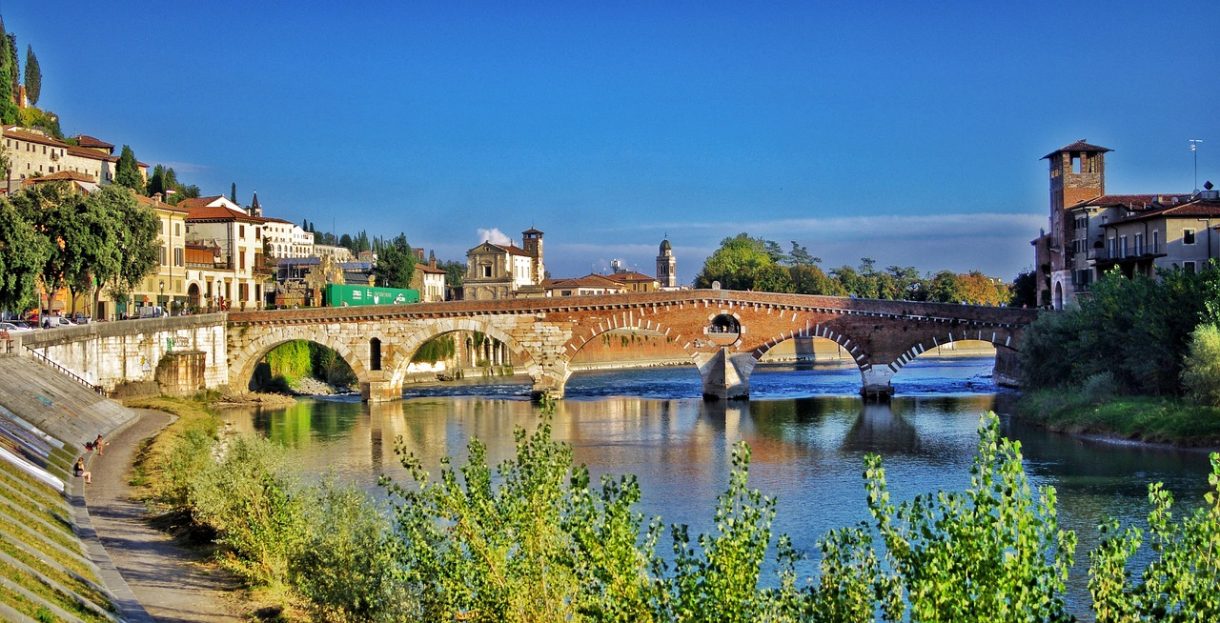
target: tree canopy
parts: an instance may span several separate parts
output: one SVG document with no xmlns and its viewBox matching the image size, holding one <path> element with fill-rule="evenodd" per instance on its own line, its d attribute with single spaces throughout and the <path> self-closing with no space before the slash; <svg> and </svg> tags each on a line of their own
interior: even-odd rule
<svg viewBox="0 0 1220 623">
<path fill-rule="evenodd" d="M 6 198 L 0 198 L 0 308 L 19 313 L 37 304 L 37 282 L 43 267 L 52 252 L 50 242 L 38 232 L 25 215 Z"/>
<path fill-rule="evenodd" d="M 378 251 L 378 259 L 374 267 L 374 271 L 378 284 L 386 287 L 401 288 L 409 288 L 414 273 L 415 259 L 412 249 L 408 243 L 405 234 L 401 234 L 381 245 Z"/>
<path fill-rule="evenodd" d="M 41 74 L 39 62 L 31 46 L 27 45 L 27 49 L 26 62 L 24 74 L 24 80 L 26 91 L 26 95 L 30 105 L 36 106 L 40 97 L 41 87 Z"/>
<path fill-rule="evenodd" d="M 119 185 L 129 188 L 138 192 L 143 193 L 145 189 L 145 181 L 140 173 L 139 166 L 133 151 L 129 145 L 123 145 L 119 160 L 116 166 L 116 170 L 114 182 Z"/>
<path fill-rule="evenodd" d="M 791 252 L 785 255 L 776 242 L 741 234 L 722 240 L 721 245 L 706 261 L 695 282 L 696 287 L 707 288 L 717 281 L 724 289 L 747 290 L 838 296 L 853 295 L 862 298 L 890 299 L 994 305 L 1008 304 L 1010 298 L 1009 285 L 976 271 L 960 274 L 945 270 L 932 275 L 922 275 L 912 266 L 891 266 L 879 271 L 876 260 L 866 257 L 855 267 L 844 265 L 825 272 L 819 265 L 822 261 L 797 241 L 791 241 Z"/>
</svg>

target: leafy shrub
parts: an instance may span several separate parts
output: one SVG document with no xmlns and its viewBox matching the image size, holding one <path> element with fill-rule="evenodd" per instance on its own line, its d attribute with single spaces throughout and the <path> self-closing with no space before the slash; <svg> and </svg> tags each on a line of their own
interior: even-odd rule
<svg viewBox="0 0 1220 623">
<path fill-rule="evenodd" d="M 390 521 L 362 491 L 326 482 L 303 493 L 303 519 L 308 532 L 292 562 L 293 584 L 309 602 L 317 620 L 341 622 L 350 621 L 395 621 L 415 611 L 396 576 L 395 550 Z"/>
<path fill-rule="evenodd" d="M 1214 324 L 1209 323 L 1199 325 L 1192 334 L 1190 344 L 1184 362 L 1182 376 L 1183 385 L 1190 397 L 1197 402 L 1213 406 L 1220 406 L 1220 327 Z"/>
<path fill-rule="evenodd" d="M 1119 385 L 1111 372 L 1106 371 L 1093 374 L 1085 379 L 1080 389 L 1080 399 L 1089 404 L 1099 404 L 1119 394 Z"/>
<path fill-rule="evenodd" d="M 305 526 L 300 497 L 295 495 L 285 474 L 282 450 L 271 442 L 260 438 L 237 437 L 228 444 L 222 460 L 213 463 L 193 480 L 190 492 L 190 503 L 195 519 L 217 530 L 219 543 L 226 547 L 224 562 L 226 566 L 255 585 L 278 585 L 287 581 L 290 561 L 298 550 Z"/>
<path fill-rule="evenodd" d="M 1045 622 L 1073 620 L 1066 612 L 1063 596 L 1076 545 L 1075 533 L 1058 529 L 1054 488 L 1040 487 L 1035 499 L 1023 470 L 1019 443 L 1000 437 L 998 418 L 990 413 L 980 423 L 978 452 L 972 468 L 971 487 L 964 492 L 939 492 L 934 495 L 920 495 L 896 508 L 891 502 L 880 457 L 872 454 L 865 459 L 869 509 L 885 542 L 887 565 L 896 576 L 878 579 L 883 584 L 901 583 L 901 590 L 889 594 L 904 596 L 910 620 L 930 622 L 982 621 L 1011 622 L 1016 621 Z M 901 621 L 902 600 L 892 599 L 884 604 L 888 619 Z"/>
<path fill-rule="evenodd" d="M 1150 545 L 1154 558 L 1143 570 L 1138 583 L 1133 584 L 1129 562 L 1143 541 L 1143 532 L 1133 526 L 1121 531 L 1117 520 L 1102 524 L 1102 542 L 1090 555 L 1089 586 L 1098 623 L 1154 621 L 1170 623 L 1220 620 L 1220 453 L 1210 455 L 1212 471 L 1209 480 L 1213 490 L 1205 495 L 1205 506 L 1175 522 L 1172 514 L 1173 496 L 1158 483 L 1149 485 L 1148 497 L 1151 507 L 1148 517 Z"/>
</svg>

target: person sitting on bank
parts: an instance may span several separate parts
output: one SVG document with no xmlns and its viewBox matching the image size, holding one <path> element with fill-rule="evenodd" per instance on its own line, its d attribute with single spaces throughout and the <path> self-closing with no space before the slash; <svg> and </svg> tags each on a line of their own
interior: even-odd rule
<svg viewBox="0 0 1220 623">
<path fill-rule="evenodd" d="M 102 456 L 104 453 L 103 451 L 105 443 L 102 434 L 99 433 L 93 443 L 94 450 L 97 452 L 98 456 Z"/>
<path fill-rule="evenodd" d="M 91 472 L 85 468 L 84 456 L 79 456 L 74 466 L 74 474 L 78 477 L 83 477 L 84 481 L 86 485 L 91 484 Z"/>
</svg>

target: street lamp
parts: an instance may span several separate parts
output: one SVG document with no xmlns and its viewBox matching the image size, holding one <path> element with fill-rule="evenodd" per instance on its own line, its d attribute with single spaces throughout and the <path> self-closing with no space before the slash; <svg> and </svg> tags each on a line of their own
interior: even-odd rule
<svg viewBox="0 0 1220 623">
<path fill-rule="evenodd" d="M 158 305 L 164 305 L 164 295 L 165 283 L 163 280 L 159 282 L 159 292 Z"/>
</svg>

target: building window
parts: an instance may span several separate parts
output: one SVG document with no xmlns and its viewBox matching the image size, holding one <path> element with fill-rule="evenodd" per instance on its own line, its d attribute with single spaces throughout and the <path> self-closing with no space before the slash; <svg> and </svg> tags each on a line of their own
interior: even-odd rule
<svg viewBox="0 0 1220 623">
<path fill-rule="evenodd" d="M 180 224 L 176 223 L 174 225 L 174 235 L 179 237 L 180 233 Z"/>
<path fill-rule="evenodd" d="M 243 251 L 238 253 L 239 261 L 239 265 L 240 270 L 246 270 L 246 257 Z"/>
<path fill-rule="evenodd" d="M 1153 230 L 1152 235 L 1153 241 L 1152 239 L 1153 245 L 1153 253 L 1159 253 L 1159 230 Z"/>
<path fill-rule="evenodd" d="M 159 250 L 159 263 L 163 266 L 168 265 L 167 256 L 167 250 L 165 246 L 161 246 Z"/>
<path fill-rule="evenodd" d="M 179 267 L 184 266 L 184 249 L 180 248 L 174 248 L 174 264 Z"/>
<path fill-rule="evenodd" d="M 246 301 L 249 297 L 249 288 L 248 284 L 243 282 L 239 284 L 239 300 Z"/>
<path fill-rule="evenodd" d="M 244 238 L 245 234 L 245 232 L 244 225 L 239 225 L 239 238 Z"/>
<path fill-rule="evenodd" d="M 1194 245 L 1196 237 L 1194 229 L 1183 229 L 1183 244 L 1188 245 Z"/>
<path fill-rule="evenodd" d="M 481 267 L 483 268 L 482 275 L 485 278 L 490 278 L 492 275 L 492 267 L 489 265 L 485 265 Z"/>
<path fill-rule="evenodd" d="M 1118 257 L 1118 243 L 1116 238 L 1112 237 L 1108 239 L 1109 245 L 1109 256 L 1112 260 Z"/>
<path fill-rule="evenodd" d="M 1138 233 L 1134 235 L 1134 251 L 1135 255 L 1143 255 L 1145 251 L 1144 246 L 1143 233 Z"/>
<path fill-rule="evenodd" d="M 1183 269 L 1186 274 L 1195 274 L 1196 270 L 1196 261 L 1183 261 Z"/>
</svg>

